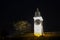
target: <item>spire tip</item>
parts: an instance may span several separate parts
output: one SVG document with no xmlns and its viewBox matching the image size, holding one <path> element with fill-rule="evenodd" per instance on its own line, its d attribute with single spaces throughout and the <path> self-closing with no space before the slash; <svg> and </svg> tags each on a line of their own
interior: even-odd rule
<svg viewBox="0 0 60 40">
<path fill-rule="evenodd" d="M 38 7 L 37 10 L 38 11 L 39 11 Z"/>
</svg>

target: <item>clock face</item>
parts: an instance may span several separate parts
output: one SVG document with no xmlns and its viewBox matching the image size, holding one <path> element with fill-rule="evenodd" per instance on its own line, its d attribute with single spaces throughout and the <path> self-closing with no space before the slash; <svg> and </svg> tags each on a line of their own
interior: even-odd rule
<svg viewBox="0 0 60 40">
<path fill-rule="evenodd" d="M 40 20 L 38 19 L 34 21 L 36 22 L 35 23 L 38 25 L 40 24 Z"/>
</svg>

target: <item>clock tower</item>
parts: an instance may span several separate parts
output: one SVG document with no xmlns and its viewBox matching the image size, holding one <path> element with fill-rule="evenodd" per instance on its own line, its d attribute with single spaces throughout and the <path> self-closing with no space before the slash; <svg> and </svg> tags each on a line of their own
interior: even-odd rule
<svg viewBox="0 0 60 40">
<path fill-rule="evenodd" d="M 34 35 L 39 37 L 40 36 L 44 35 L 43 34 L 43 26 L 42 22 L 43 24 L 43 19 L 38 8 L 37 9 L 35 12 L 35 16 L 33 17 L 34 21 Z"/>
</svg>

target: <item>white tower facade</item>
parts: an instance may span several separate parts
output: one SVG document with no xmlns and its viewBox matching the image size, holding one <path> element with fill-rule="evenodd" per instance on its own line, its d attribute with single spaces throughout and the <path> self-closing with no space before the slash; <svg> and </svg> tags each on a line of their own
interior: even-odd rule
<svg viewBox="0 0 60 40">
<path fill-rule="evenodd" d="M 35 16 L 33 17 L 34 21 L 34 35 L 39 37 L 40 36 L 44 35 L 43 34 L 43 26 L 42 22 L 43 24 L 43 19 L 41 15 L 40 14 L 38 7 L 36 13 L 35 11 Z"/>
</svg>

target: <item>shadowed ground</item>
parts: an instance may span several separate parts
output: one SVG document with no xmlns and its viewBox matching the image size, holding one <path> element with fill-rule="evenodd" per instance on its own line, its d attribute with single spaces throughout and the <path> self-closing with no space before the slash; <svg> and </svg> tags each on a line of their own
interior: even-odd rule
<svg viewBox="0 0 60 40">
<path fill-rule="evenodd" d="M 23 40 L 56 40 L 60 39 L 60 32 L 55 33 L 57 32 L 44 32 L 44 34 L 42 36 L 38 37 L 34 36 L 34 34 L 33 33 L 29 33 L 22 35 L 16 35 L 13 37 L 7 37 L 4 39 L 8 40 L 12 40 L 13 39 L 18 40 L 16 39 Z"/>
</svg>

